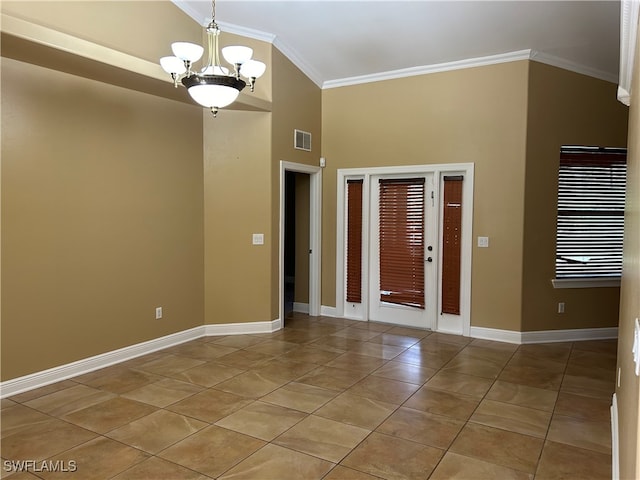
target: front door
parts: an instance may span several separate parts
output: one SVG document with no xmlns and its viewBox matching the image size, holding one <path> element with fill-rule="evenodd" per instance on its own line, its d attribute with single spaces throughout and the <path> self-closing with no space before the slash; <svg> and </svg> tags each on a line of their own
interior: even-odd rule
<svg viewBox="0 0 640 480">
<path fill-rule="evenodd" d="M 371 244 L 369 263 L 370 268 L 369 287 L 369 319 L 376 321 L 423 328 L 434 328 L 437 308 L 437 257 L 436 252 L 438 227 L 434 197 L 433 173 L 417 175 L 383 175 L 371 177 L 370 190 L 371 219 L 369 236 Z"/>
</svg>

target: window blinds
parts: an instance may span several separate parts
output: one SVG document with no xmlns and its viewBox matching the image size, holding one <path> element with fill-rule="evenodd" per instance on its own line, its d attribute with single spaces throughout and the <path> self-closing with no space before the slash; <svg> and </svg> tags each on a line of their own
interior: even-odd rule
<svg viewBox="0 0 640 480">
<path fill-rule="evenodd" d="M 347 234 L 346 257 L 346 302 L 361 303 L 362 263 L 362 209 L 363 179 L 357 179 L 355 180 L 347 180 Z"/>
<path fill-rule="evenodd" d="M 410 306 L 424 309 L 424 202 L 425 182 L 424 178 L 409 178 L 405 179 L 380 179 L 379 184 L 379 197 L 380 289 L 380 300 L 384 302 Z"/>
<path fill-rule="evenodd" d="M 556 249 L 556 278 L 616 277 L 621 276 L 624 221 L 624 215 L 626 180 L 626 149 L 570 148 L 564 147 L 561 151 L 559 173 Z"/>
</svg>

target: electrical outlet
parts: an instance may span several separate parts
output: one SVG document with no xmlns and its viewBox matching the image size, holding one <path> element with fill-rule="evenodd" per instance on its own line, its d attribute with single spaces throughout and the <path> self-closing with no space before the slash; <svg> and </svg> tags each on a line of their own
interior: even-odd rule
<svg viewBox="0 0 640 480">
<path fill-rule="evenodd" d="M 161 319 L 163 315 L 163 311 L 162 307 L 156 307 L 155 312 L 155 316 L 156 320 L 159 319 Z"/>
<path fill-rule="evenodd" d="M 565 303 L 563 302 L 559 302 L 558 305 L 558 313 L 561 314 L 565 312 Z"/>
</svg>

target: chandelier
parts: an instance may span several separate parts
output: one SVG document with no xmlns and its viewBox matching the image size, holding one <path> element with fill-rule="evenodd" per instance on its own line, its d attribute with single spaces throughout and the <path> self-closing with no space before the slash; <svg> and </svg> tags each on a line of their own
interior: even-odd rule
<svg viewBox="0 0 640 480">
<path fill-rule="evenodd" d="M 253 92 L 256 80 L 265 72 L 266 65 L 262 62 L 251 59 L 253 52 L 251 48 L 244 46 L 227 46 L 222 49 L 223 58 L 233 66 L 233 72 L 221 65 L 219 54 L 219 40 L 220 30 L 215 20 L 215 0 L 212 0 L 212 19 L 206 28 L 208 55 L 208 59 L 206 65 L 196 72 L 192 71 L 193 64 L 203 56 L 204 50 L 202 46 L 188 42 L 176 42 L 171 45 L 173 56 L 165 56 L 160 59 L 160 64 L 165 72 L 169 73 L 177 89 L 179 82 L 184 85 L 193 100 L 204 107 L 209 108 L 215 117 L 219 109 L 227 106 L 234 102 L 247 84 L 240 76 L 247 78 L 249 82 L 251 92 Z"/>
</svg>

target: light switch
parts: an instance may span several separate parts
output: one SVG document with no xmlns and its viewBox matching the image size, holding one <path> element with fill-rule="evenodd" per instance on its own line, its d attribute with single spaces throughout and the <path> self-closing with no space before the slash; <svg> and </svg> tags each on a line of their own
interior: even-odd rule
<svg viewBox="0 0 640 480">
<path fill-rule="evenodd" d="M 484 248 L 488 248 L 489 246 L 489 237 L 483 237 L 479 236 L 477 240 L 478 247 Z"/>
<path fill-rule="evenodd" d="M 260 233 L 254 233 L 253 236 L 252 241 L 253 245 L 263 245 L 264 243 L 264 234 Z"/>
</svg>

